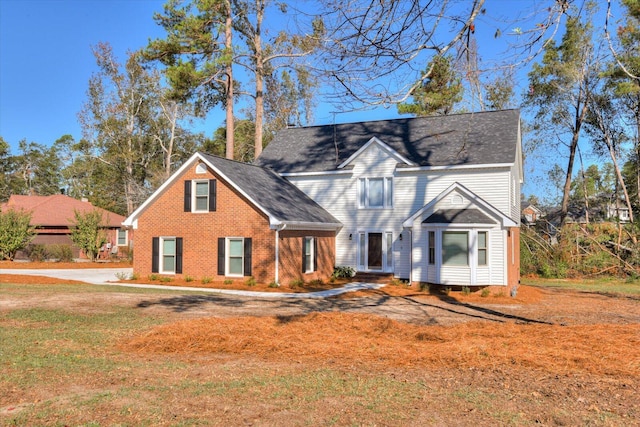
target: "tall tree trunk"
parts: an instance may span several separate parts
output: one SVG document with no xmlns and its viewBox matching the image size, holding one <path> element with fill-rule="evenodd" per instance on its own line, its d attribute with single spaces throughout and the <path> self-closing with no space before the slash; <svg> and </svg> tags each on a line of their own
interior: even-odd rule
<svg viewBox="0 0 640 427">
<path fill-rule="evenodd" d="M 256 0 L 256 29 L 254 38 L 255 58 L 256 71 L 255 76 L 256 89 L 255 98 L 255 128 L 254 151 L 254 159 L 258 158 L 262 152 L 263 134 L 264 108 L 264 55 L 262 47 L 261 34 L 261 26 L 264 16 L 264 0 Z"/>
<path fill-rule="evenodd" d="M 225 46 L 229 56 L 225 71 L 226 77 L 226 151 L 226 158 L 230 159 L 234 159 L 234 108 L 233 104 L 234 100 L 233 81 L 233 74 L 231 54 L 233 48 L 232 43 L 232 12 L 230 0 L 226 0 L 225 4 L 227 9 L 227 13 L 225 25 Z"/>
<path fill-rule="evenodd" d="M 576 109 L 576 114 L 570 150 L 569 162 L 567 168 L 567 172 L 563 192 L 563 197 L 560 218 L 562 224 L 564 224 L 568 213 L 569 195 L 570 195 L 572 175 L 574 161 L 579 139 L 581 127 L 588 109 L 588 103 L 585 101 L 582 106 Z"/>
</svg>

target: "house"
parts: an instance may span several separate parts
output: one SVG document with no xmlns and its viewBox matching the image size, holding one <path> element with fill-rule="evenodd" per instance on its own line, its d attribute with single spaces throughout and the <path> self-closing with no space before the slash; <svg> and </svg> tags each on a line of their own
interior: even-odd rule
<svg viewBox="0 0 640 427">
<path fill-rule="evenodd" d="M 605 218 L 610 221 L 618 221 L 621 223 L 630 223 L 630 213 L 628 208 L 624 199 L 606 203 L 605 210 Z"/>
<path fill-rule="evenodd" d="M 30 225 L 35 227 L 36 237 L 31 241 L 31 245 L 71 245 L 74 258 L 83 256 L 78 248 L 74 246 L 71 240 L 71 230 L 75 223 L 75 212 L 86 213 L 96 210 L 101 213 L 106 224 L 108 243 L 98 257 L 108 258 L 112 255 L 127 251 L 131 242 L 130 231 L 122 226 L 124 216 L 93 206 L 87 199 L 80 200 L 61 194 L 47 196 L 27 195 L 11 195 L 8 201 L 0 207 L 3 212 L 8 209 L 23 210 L 31 213 Z M 18 257 L 25 257 L 24 253 L 19 253 Z"/>
<path fill-rule="evenodd" d="M 525 201 L 521 201 L 522 222 L 528 225 L 535 225 L 539 219 L 544 217 L 544 212 L 534 205 Z"/>
<path fill-rule="evenodd" d="M 289 182 L 270 170 L 201 153 L 195 153 L 170 178 L 124 221 L 124 225 L 134 227 L 136 235 L 134 270 L 141 274 L 154 273 L 216 279 L 239 279 L 251 277 L 263 283 L 289 283 L 294 280 L 310 280 L 329 277 L 333 273 L 335 254 L 335 235 L 341 224 L 329 213 Z"/>
<path fill-rule="evenodd" d="M 352 266 L 360 272 L 386 273 L 405 280 L 447 285 L 517 285 L 519 278 L 520 187 L 523 177 L 519 110 L 506 110 L 500 111 L 295 128 L 281 131 L 252 166 L 197 152 L 123 223 L 136 229 L 136 253 L 133 267 L 139 274 L 160 273 L 223 278 L 251 275 L 262 281 L 283 283 L 295 279 L 326 278 L 336 266 Z"/>
</svg>

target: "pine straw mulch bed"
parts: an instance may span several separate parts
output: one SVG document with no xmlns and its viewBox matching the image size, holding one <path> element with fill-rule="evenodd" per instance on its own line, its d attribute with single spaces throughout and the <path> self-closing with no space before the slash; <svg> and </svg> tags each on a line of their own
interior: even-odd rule
<svg viewBox="0 0 640 427">
<path fill-rule="evenodd" d="M 413 368 L 437 366 L 455 368 L 506 366 L 540 369 L 560 375 L 578 372 L 621 377 L 640 377 L 640 324 L 622 325 L 606 324 L 570 326 L 505 323 L 473 322 L 452 326 L 421 326 L 403 323 L 374 315 L 331 312 L 285 317 L 205 318 L 181 321 L 161 326 L 120 343 L 120 350 L 146 355 L 151 354 L 193 355 L 220 354 L 258 357 L 270 361 L 283 361 L 317 364 L 358 365 L 384 368 L 388 367 Z"/>
</svg>

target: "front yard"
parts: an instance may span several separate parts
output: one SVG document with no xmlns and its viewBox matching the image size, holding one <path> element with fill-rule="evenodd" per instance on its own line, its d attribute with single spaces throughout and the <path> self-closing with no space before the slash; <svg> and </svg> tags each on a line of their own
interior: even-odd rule
<svg viewBox="0 0 640 427">
<path fill-rule="evenodd" d="M 3 374 L 0 380 L 0 425 L 282 425 L 631 425 L 640 417 L 640 352 L 640 298 L 637 292 L 618 292 L 617 284 L 610 284 L 607 293 L 522 285 L 515 300 L 497 293 L 484 297 L 456 292 L 432 295 L 399 285 L 325 300 L 279 300 L 172 291 L 131 289 L 77 284 L 51 284 L 43 277 L 38 284 L 23 284 L 14 276 L 12 283 L 0 282 L 0 359 Z"/>
</svg>

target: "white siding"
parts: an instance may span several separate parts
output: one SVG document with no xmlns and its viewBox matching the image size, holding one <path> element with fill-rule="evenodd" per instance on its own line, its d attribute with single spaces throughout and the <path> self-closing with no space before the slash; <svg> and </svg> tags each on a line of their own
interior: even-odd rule
<svg viewBox="0 0 640 427">
<path fill-rule="evenodd" d="M 413 280 L 427 281 L 435 275 L 434 268 L 427 269 L 426 256 L 426 239 L 418 222 L 411 232 L 402 228 L 404 221 L 457 181 L 507 216 L 511 213 L 510 182 L 512 171 L 508 168 L 464 169 L 431 171 L 421 170 L 404 171 L 396 166 L 399 162 L 376 144 L 372 145 L 350 164 L 354 167 L 351 172 L 311 176 L 288 176 L 289 180 L 337 218 L 343 225 L 336 239 L 336 264 L 357 267 L 358 231 L 393 232 L 394 276 L 409 279 L 411 268 L 420 279 L 414 276 Z M 393 209 L 362 209 L 358 207 L 358 178 L 393 177 Z M 499 245 L 492 233 L 491 269 L 493 282 L 497 274 L 502 277 L 502 266 L 493 264 Z M 504 264 L 504 256 L 498 261 Z M 398 239 L 403 232 L 403 241 Z M 503 283 L 503 278 L 496 282 Z M 422 266 L 421 259 L 425 260 Z"/>
</svg>

